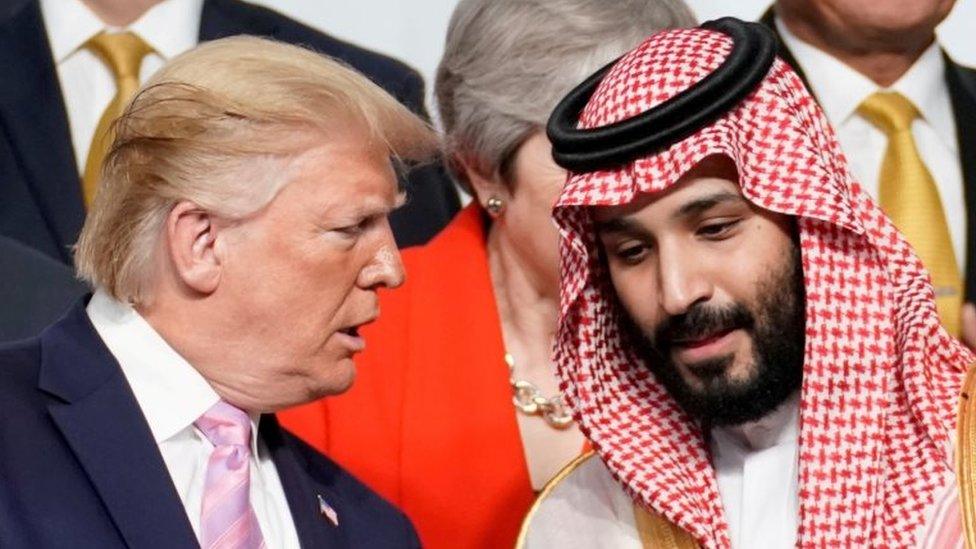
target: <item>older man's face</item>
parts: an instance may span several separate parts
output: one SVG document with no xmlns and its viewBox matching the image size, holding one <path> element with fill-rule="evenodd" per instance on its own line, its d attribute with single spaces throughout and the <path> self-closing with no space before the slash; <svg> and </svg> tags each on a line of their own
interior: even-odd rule
<svg viewBox="0 0 976 549">
<path fill-rule="evenodd" d="M 231 230 L 221 254 L 225 258 L 218 290 L 227 308 L 224 321 L 235 328 L 228 341 L 215 342 L 215 347 L 232 356 L 231 366 L 207 376 L 220 393 L 250 410 L 272 410 L 347 390 L 355 375 L 352 357 L 366 346 L 357 329 L 378 316 L 377 289 L 400 286 L 405 275 L 386 216 L 401 201 L 393 169 L 386 153 L 353 131 L 302 154 L 294 166 L 295 177 L 266 208 Z"/>
<path fill-rule="evenodd" d="M 595 209 L 595 216 L 614 288 L 629 317 L 625 323 L 633 343 L 670 394 L 691 414 L 714 423 L 739 423 L 765 416 L 798 388 L 802 377 L 804 336 L 803 283 L 798 249 L 792 239 L 790 218 L 757 208 L 742 197 L 731 162 L 714 157 L 699 165 L 672 189 L 659 195 L 645 196 L 626 206 Z"/>
<path fill-rule="evenodd" d="M 916 36 L 930 39 L 935 28 L 951 11 L 956 0 L 882 0 L 871 2 L 859 0 L 778 0 L 782 7 L 787 9 L 819 27 L 824 27 L 826 36 L 845 36 L 837 46 L 851 47 L 855 45 L 893 43 L 908 40 L 914 41 Z"/>
</svg>

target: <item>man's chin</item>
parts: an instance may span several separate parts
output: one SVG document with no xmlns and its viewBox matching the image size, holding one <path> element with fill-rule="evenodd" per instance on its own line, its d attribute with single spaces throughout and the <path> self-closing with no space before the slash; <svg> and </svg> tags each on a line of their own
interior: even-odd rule
<svg viewBox="0 0 976 549">
<path fill-rule="evenodd" d="M 356 379 L 356 367 L 351 357 L 343 357 L 315 369 L 318 373 L 307 400 L 310 401 L 325 397 L 339 395 L 350 389 Z"/>
<path fill-rule="evenodd" d="M 679 380 L 674 379 L 664 384 L 680 406 L 693 417 L 713 425 L 734 425 L 758 419 L 777 406 L 781 399 L 759 379 L 754 365 L 735 363 L 733 354 L 720 360 L 716 359 L 707 364 L 684 365 L 678 366 Z"/>
<path fill-rule="evenodd" d="M 703 397 L 708 393 L 718 388 L 728 386 L 732 381 L 731 377 L 734 364 L 735 354 L 729 354 L 720 357 L 684 364 L 675 364 L 680 376 L 688 391 Z"/>
</svg>

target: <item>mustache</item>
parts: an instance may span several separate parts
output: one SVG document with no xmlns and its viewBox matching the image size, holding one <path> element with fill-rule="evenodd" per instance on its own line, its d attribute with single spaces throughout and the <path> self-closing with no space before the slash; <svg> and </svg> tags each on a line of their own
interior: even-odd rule
<svg viewBox="0 0 976 549">
<path fill-rule="evenodd" d="M 725 306 L 710 306 L 703 304 L 695 305 L 685 313 L 668 317 L 656 328 L 650 342 L 653 347 L 660 352 L 669 348 L 676 342 L 698 340 L 713 334 L 731 331 L 737 329 L 752 330 L 755 325 L 755 319 L 752 313 L 742 304 L 736 303 Z"/>
</svg>

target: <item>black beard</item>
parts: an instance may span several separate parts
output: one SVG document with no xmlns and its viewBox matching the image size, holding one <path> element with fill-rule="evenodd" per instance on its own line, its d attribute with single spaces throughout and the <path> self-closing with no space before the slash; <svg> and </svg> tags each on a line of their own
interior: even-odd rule
<svg viewBox="0 0 976 549">
<path fill-rule="evenodd" d="M 637 353 L 678 404 L 689 414 L 707 425 L 736 425 L 756 420 L 770 413 L 800 388 L 802 382 L 805 340 L 805 295 L 799 249 L 794 243 L 791 257 L 782 268 L 758 284 L 756 302 L 752 311 L 740 302 L 721 308 L 698 303 L 683 314 L 667 318 L 655 331 L 653 337 L 646 337 L 628 317 L 625 322 Z M 731 355 L 694 364 L 695 370 L 704 388 L 692 388 L 681 376 L 671 357 L 672 342 L 676 340 L 697 339 L 704 335 L 728 331 L 741 328 L 751 336 L 753 344 L 753 366 L 749 379 L 733 381 L 728 378 L 726 372 L 735 356 Z"/>
</svg>

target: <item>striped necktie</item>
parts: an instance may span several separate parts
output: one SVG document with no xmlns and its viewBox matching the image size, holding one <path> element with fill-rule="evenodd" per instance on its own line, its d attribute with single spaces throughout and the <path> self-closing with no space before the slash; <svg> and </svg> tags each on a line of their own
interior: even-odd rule
<svg viewBox="0 0 976 549">
<path fill-rule="evenodd" d="M 221 400 L 214 405 L 194 423 L 215 448 L 208 461 L 201 512 L 200 531 L 202 549 L 256 549 L 266 547 L 255 513 L 249 499 L 250 490 L 251 420 L 245 412 Z"/>
</svg>

